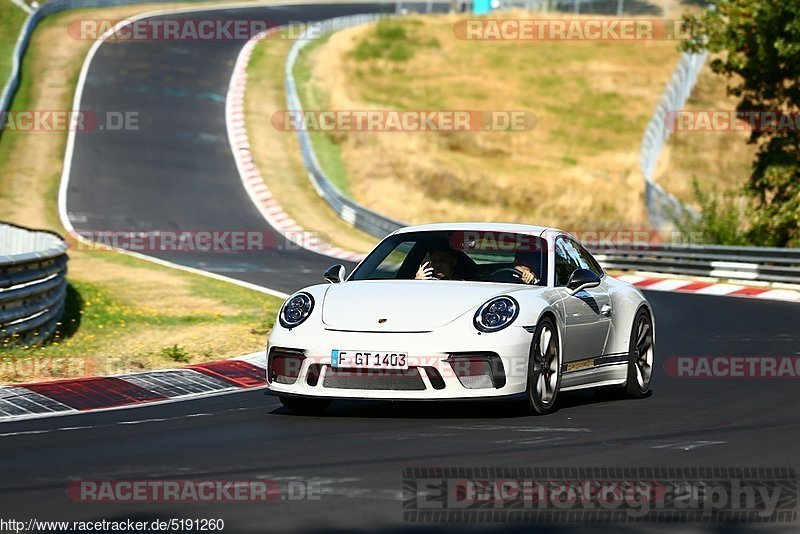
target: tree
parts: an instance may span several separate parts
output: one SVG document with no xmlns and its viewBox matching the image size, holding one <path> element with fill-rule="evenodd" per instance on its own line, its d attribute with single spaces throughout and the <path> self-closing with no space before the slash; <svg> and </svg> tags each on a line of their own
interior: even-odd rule
<svg viewBox="0 0 800 534">
<path fill-rule="evenodd" d="M 683 17 L 693 37 L 684 44 L 686 50 L 694 52 L 706 50 L 719 55 L 709 64 L 713 72 L 729 78 L 728 92 L 740 99 L 736 111 L 743 120 L 754 118 L 762 125 L 753 129 L 748 142 L 759 146 L 746 190 L 754 199 L 753 219 L 750 223 L 749 241 L 768 246 L 800 246 L 800 0 L 711 0 L 710 8 L 701 14 Z M 763 124 L 764 112 L 781 112 L 778 127 Z"/>
</svg>

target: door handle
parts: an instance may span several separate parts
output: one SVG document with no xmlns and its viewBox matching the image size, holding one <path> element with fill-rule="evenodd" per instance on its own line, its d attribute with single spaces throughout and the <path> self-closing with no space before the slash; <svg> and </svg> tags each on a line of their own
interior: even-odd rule
<svg viewBox="0 0 800 534">
<path fill-rule="evenodd" d="M 611 317 L 612 312 L 612 308 L 610 304 L 604 304 L 601 308 L 601 314 L 607 317 Z"/>
</svg>

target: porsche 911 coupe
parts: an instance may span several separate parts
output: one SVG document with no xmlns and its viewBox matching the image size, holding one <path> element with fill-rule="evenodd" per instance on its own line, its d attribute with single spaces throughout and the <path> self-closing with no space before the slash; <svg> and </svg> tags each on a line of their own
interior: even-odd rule
<svg viewBox="0 0 800 534">
<path fill-rule="evenodd" d="M 654 318 L 648 301 L 636 287 L 611 277 L 574 237 L 558 229 L 514 224 L 442 223 L 402 228 L 385 237 L 347 276 L 343 265 L 335 265 L 324 273 L 325 283 L 310 286 L 290 296 L 282 306 L 267 345 L 267 376 L 269 392 L 278 396 L 286 408 L 297 413 L 321 413 L 336 399 L 415 400 L 525 400 L 534 414 L 546 414 L 554 409 L 559 392 L 584 388 L 600 388 L 632 397 L 645 397 L 650 387 L 654 354 Z"/>
</svg>

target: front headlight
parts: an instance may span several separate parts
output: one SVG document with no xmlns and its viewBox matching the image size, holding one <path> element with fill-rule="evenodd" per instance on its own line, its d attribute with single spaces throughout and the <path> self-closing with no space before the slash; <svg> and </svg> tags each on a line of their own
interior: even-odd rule
<svg viewBox="0 0 800 534">
<path fill-rule="evenodd" d="M 286 328 L 293 328 L 301 324 L 308 318 L 312 311 L 314 306 L 314 299 L 309 293 L 301 292 L 289 298 L 284 304 L 279 313 L 280 324 Z"/>
<path fill-rule="evenodd" d="M 500 296 L 492 299 L 481 306 L 475 314 L 473 322 L 476 329 L 483 332 L 493 332 L 501 330 L 511 324 L 515 319 L 519 312 L 519 306 L 516 300 L 508 296 Z"/>
</svg>

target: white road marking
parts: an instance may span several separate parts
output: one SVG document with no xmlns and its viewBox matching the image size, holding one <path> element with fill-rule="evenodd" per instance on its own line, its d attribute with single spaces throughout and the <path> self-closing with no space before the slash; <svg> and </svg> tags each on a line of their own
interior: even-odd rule
<svg viewBox="0 0 800 534">
<path fill-rule="evenodd" d="M 649 444 L 649 448 L 656 449 L 664 449 L 685 450 L 687 451 L 702 447 L 709 446 L 718 445 L 726 443 L 725 441 L 710 441 L 700 440 L 698 441 L 672 442 L 653 444 L 654 442 L 644 442 L 645 444 Z"/>
<path fill-rule="evenodd" d="M 434 433 L 421 433 L 397 435 L 379 436 L 373 436 L 372 439 L 375 440 L 403 440 L 422 439 L 444 437 L 450 437 L 455 436 L 460 434 L 456 433 L 446 433 L 436 432 Z"/>
<path fill-rule="evenodd" d="M 575 433 L 592 432 L 592 430 L 588 428 L 572 428 L 566 427 L 562 428 L 556 427 L 527 427 L 505 426 L 483 425 L 477 425 L 473 426 L 447 426 L 443 428 L 463 430 L 481 430 L 492 431 L 501 430 L 523 432 L 560 432 Z"/>
<path fill-rule="evenodd" d="M 249 410 L 261 410 L 261 408 L 248 408 L 240 407 L 228 409 L 215 413 L 209 413 L 205 412 L 165 418 L 152 418 L 123 421 L 118 421 L 112 423 L 97 425 L 61 427 L 51 429 L 0 433 L 0 437 L 51 433 L 56 432 L 82 430 L 90 430 L 118 425 L 133 425 L 151 423 L 169 422 L 184 419 L 220 415 L 225 413 Z"/>
<path fill-rule="evenodd" d="M 163 422 L 167 419 L 161 418 L 153 418 L 151 419 L 146 419 L 135 421 L 125 421 L 115 423 L 118 425 L 131 425 L 142 424 L 152 422 Z"/>
<path fill-rule="evenodd" d="M 16 436 L 20 435 L 24 435 L 41 434 L 53 432 L 53 430 L 39 430 L 37 431 L 24 431 L 18 432 L 0 433 L 0 437 Z"/>
<path fill-rule="evenodd" d="M 567 438 L 563 437 L 554 436 L 552 437 L 541 436 L 536 438 L 528 439 L 515 439 L 497 440 L 493 443 L 500 444 L 508 444 L 531 445 L 561 441 L 565 440 Z"/>
</svg>

